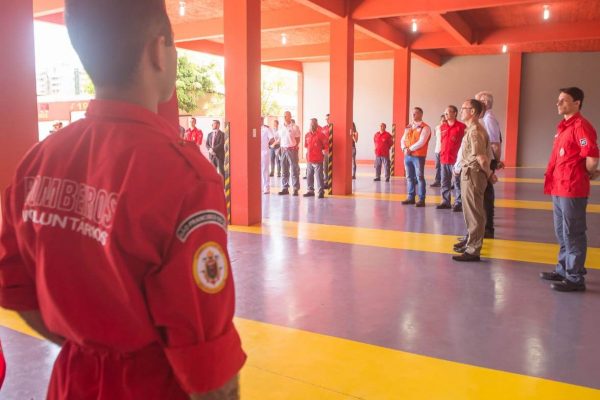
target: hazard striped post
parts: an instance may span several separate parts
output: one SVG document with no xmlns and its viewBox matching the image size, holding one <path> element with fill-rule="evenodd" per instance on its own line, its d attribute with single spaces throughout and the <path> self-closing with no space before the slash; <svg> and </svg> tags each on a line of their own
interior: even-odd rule
<svg viewBox="0 0 600 400">
<path fill-rule="evenodd" d="M 225 141 L 224 148 L 225 152 L 224 167 L 224 182 L 227 212 L 228 222 L 231 223 L 231 192 L 230 169 L 230 122 L 225 122 Z"/>
<path fill-rule="evenodd" d="M 396 153 L 395 149 L 396 133 L 396 125 L 394 122 L 392 125 L 392 135 L 393 143 L 391 148 L 390 159 L 390 164 L 391 162 L 390 169 L 390 174 L 391 176 L 395 176 L 395 157 Z"/>
<path fill-rule="evenodd" d="M 327 180 L 326 184 L 329 190 L 329 195 L 331 195 L 333 191 L 332 185 L 333 163 L 333 125 L 331 122 L 328 126 L 329 130 L 329 137 L 328 142 L 329 142 L 327 171 Z"/>
</svg>

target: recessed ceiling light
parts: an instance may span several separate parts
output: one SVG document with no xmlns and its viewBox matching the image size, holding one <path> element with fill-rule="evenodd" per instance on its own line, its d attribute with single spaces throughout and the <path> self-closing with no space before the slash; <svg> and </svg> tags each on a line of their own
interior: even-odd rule
<svg viewBox="0 0 600 400">
<path fill-rule="evenodd" d="M 281 41 L 282 45 L 286 45 L 287 43 L 287 39 L 288 41 L 287 35 L 286 33 L 282 33 L 281 36 Z"/>
<path fill-rule="evenodd" d="M 412 32 L 417 32 L 418 28 L 416 19 L 412 19 Z"/>
<path fill-rule="evenodd" d="M 179 4 L 179 15 L 183 17 L 186 13 L 186 2 L 184 1 L 180 1 Z"/>
<path fill-rule="evenodd" d="M 503 44 L 502 47 L 502 52 L 505 53 L 507 52 L 508 48 L 509 47 L 505 44 Z"/>
<path fill-rule="evenodd" d="M 544 5 L 543 8 L 543 18 L 544 20 L 548 20 L 550 17 L 550 9 L 549 5 Z"/>
</svg>

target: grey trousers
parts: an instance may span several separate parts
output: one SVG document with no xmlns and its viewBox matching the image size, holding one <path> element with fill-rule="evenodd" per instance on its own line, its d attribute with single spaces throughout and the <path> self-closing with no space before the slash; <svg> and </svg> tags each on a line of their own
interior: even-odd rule
<svg viewBox="0 0 600 400">
<path fill-rule="evenodd" d="M 328 186 L 328 169 L 329 155 L 325 153 L 323 162 L 322 164 L 321 173 L 323 180 L 325 186 Z"/>
<path fill-rule="evenodd" d="M 324 184 L 322 171 L 323 163 L 313 163 L 307 162 L 307 176 L 308 192 L 314 192 L 314 181 L 316 176 L 317 183 L 317 187 L 319 194 L 324 193 Z"/>
<path fill-rule="evenodd" d="M 298 153 L 296 149 L 286 148 L 281 148 L 282 181 L 282 187 L 285 189 L 289 188 L 290 184 L 290 169 L 291 171 L 291 179 L 292 185 L 294 190 L 300 190 L 300 183 L 299 179 L 300 171 L 298 160 Z"/>
<path fill-rule="evenodd" d="M 587 249 L 586 222 L 586 210 L 588 198 L 569 198 L 556 196 L 552 196 L 553 204 L 553 212 L 555 232 L 560 247 L 558 257 L 558 261 L 556 267 L 556 272 L 570 281 L 577 283 L 583 283 L 586 272 L 585 265 Z"/>
<path fill-rule="evenodd" d="M 441 163 L 441 186 L 442 204 L 451 205 L 451 190 L 452 182 L 454 179 L 454 191 L 455 205 L 460 205 L 460 176 L 455 176 L 453 172 L 453 164 L 445 164 Z"/>
<path fill-rule="evenodd" d="M 472 169 L 463 169 L 461 175 L 463 207 L 464 220 L 467 227 L 468 235 L 466 246 L 466 252 L 473 255 L 479 255 L 482 247 L 483 242 L 486 218 L 483 201 L 484 193 L 487 183 L 487 178 L 485 172 Z"/>
<path fill-rule="evenodd" d="M 390 161 L 389 157 L 376 156 L 375 163 L 375 174 L 376 178 L 380 178 L 381 176 L 381 170 L 383 164 L 385 178 L 388 179 L 390 178 Z"/>
</svg>

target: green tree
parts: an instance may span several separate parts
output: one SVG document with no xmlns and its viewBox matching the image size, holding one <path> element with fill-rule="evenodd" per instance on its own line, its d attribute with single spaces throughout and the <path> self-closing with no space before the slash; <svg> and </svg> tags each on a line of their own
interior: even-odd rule
<svg viewBox="0 0 600 400">
<path fill-rule="evenodd" d="M 193 63 L 185 56 L 178 57 L 176 89 L 180 111 L 181 110 L 191 114 L 198 110 L 198 101 L 203 95 L 216 93 L 216 84 L 222 81 L 222 74 L 216 69 L 216 65 L 212 63 L 201 66 Z"/>
<path fill-rule="evenodd" d="M 271 80 L 263 78 L 261 85 L 261 115 L 267 116 L 270 115 L 281 115 L 282 111 L 282 107 L 281 106 L 274 97 L 274 95 L 282 90 L 285 86 L 285 82 L 280 78 L 278 78 Z"/>
</svg>

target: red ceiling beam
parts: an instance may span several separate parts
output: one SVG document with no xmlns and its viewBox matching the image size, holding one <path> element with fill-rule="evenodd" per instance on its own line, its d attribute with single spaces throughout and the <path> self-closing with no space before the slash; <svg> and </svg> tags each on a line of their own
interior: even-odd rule
<svg viewBox="0 0 600 400">
<path fill-rule="evenodd" d="M 381 41 L 394 49 L 402 48 L 407 46 L 407 39 L 403 32 L 400 31 L 390 24 L 380 19 L 370 20 L 356 21 L 356 30 L 360 31 L 372 37 Z"/>
<path fill-rule="evenodd" d="M 443 63 L 442 56 L 433 50 L 418 50 L 412 52 L 413 57 L 422 61 L 431 66 L 440 67 Z"/>
<path fill-rule="evenodd" d="M 435 13 L 431 14 L 432 19 L 441 27 L 453 37 L 461 44 L 467 46 L 471 45 L 475 40 L 473 31 L 467 22 L 456 12 L 449 12 L 444 14 Z"/>
<path fill-rule="evenodd" d="M 347 2 L 350 0 L 296 0 L 296 2 L 307 7 L 317 11 L 331 18 L 336 18 L 345 17 L 348 13 L 348 6 Z"/>
<path fill-rule="evenodd" d="M 208 40 L 198 40 L 194 41 L 190 41 L 177 43 L 177 47 L 189 50 L 220 56 L 224 56 L 224 44 L 215 42 Z"/>
<path fill-rule="evenodd" d="M 261 30 L 264 31 L 305 27 L 317 26 L 329 23 L 330 18 L 318 12 L 304 7 L 298 6 L 272 11 L 264 11 L 261 15 Z M 213 18 L 200 21 L 180 24 L 173 26 L 176 41 L 183 41 L 216 38 L 223 35 L 223 18 Z"/>
<path fill-rule="evenodd" d="M 38 17 L 50 14 L 54 14 L 60 12 L 62 13 L 64 10 L 64 0 L 33 0 L 33 12 L 35 17 Z"/>
<path fill-rule="evenodd" d="M 294 71 L 299 73 L 303 73 L 303 63 L 298 61 L 275 61 L 271 62 L 263 62 L 262 64 L 266 66 L 288 70 Z"/>
<path fill-rule="evenodd" d="M 426 33 L 421 35 L 414 40 L 410 45 L 413 50 L 420 50 L 441 48 L 458 47 L 462 45 L 449 33 L 444 31 L 442 32 Z"/>
<path fill-rule="evenodd" d="M 482 33 L 480 44 L 485 45 L 517 44 L 538 42 L 559 41 L 566 41 L 592 39 L 600 39 L 600 21 L 584 21 L 575 23 L 554 23 L 515 28 L 501 29 L 486 33 Z"/>
<path fill-rule="evenodd" d="M 330 43 L 320 43 L 318 44 L 304 45 L 269 48 L 262 48 L 262 58 L 263 62 L 270 61 L 288 60 L 303 59 L 328 56 L 330 55 Z M 387 51 L 391 49 L 385 44 L 375 39 L 365 39 L 355 41 L 354 46 L 354 50 L 355 54 L 366 53 L 381 51 Z"/>
<path fill-rule="evenodd" d="M 397 16 L 423 14 L 436 13 L 445 13 L 451 11 L 456 11 L 473 9 L 515 5 L 533 3 L 539 3 L 539 0 L 430 0 L 426 1 L 376 0 L 355 0 L 355 6 L 352 15 L 353 19 L 365 19 L 384 18 Z"/>
</svg>

